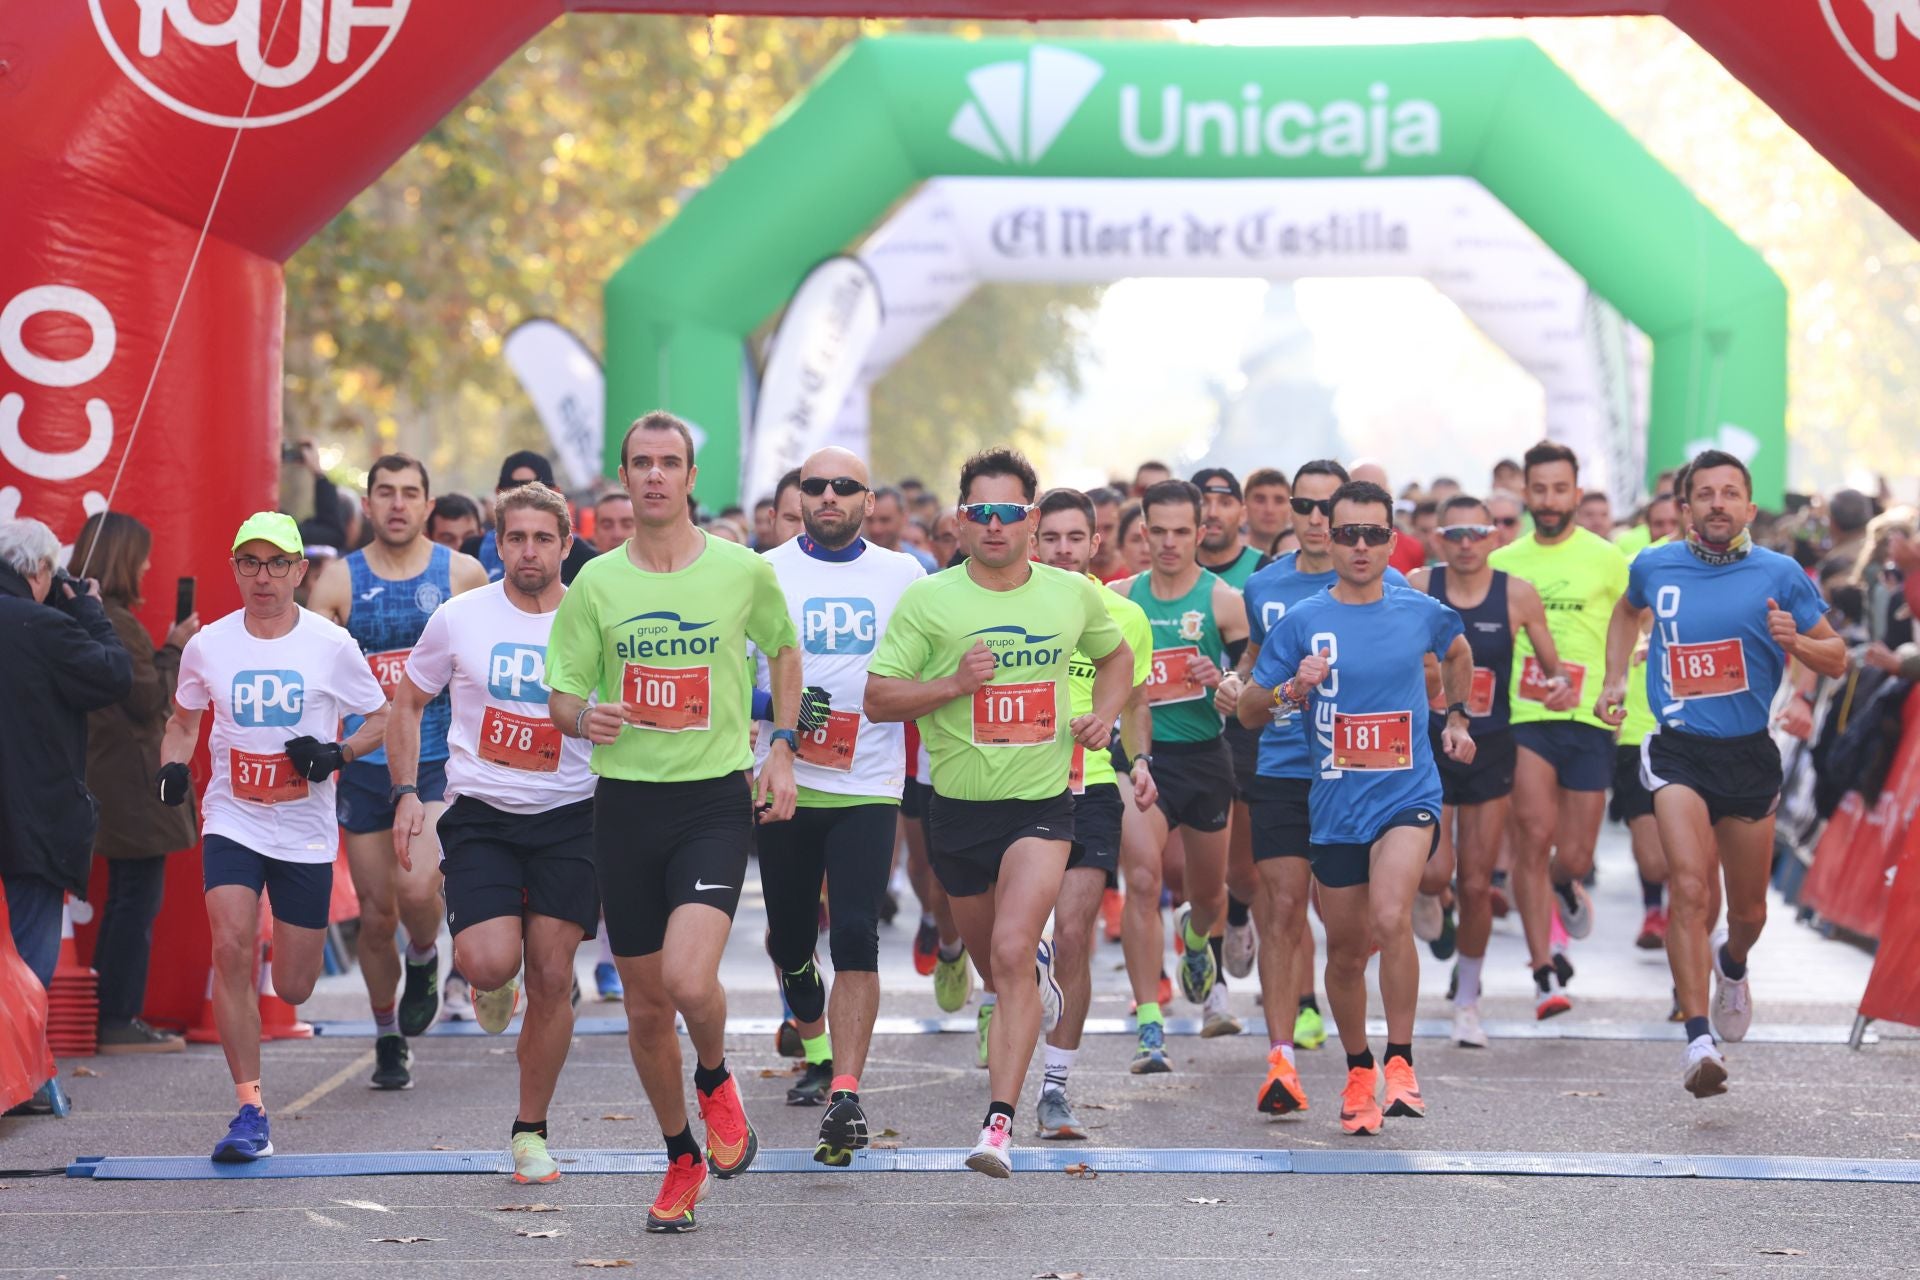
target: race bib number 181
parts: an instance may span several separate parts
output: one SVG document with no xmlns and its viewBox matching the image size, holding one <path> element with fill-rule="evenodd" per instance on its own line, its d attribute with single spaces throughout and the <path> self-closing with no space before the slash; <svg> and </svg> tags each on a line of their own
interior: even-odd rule
<svg viewBox="0 0 1920 1280">
<path fill-rule="evenodd" d="M 626 663 L 622 683 L 625 719 L 630 726 L 666 732 L 710 730 L 711 692 L 709 667 L 659 668 L 637 663 Z"/>
<path fill-rule="evenodd" d="M 1401 711 L 1375 714 L 1336 714 L 1334 718 L 1334 763 L 1339 769 L 1362 771 L 1397 771 L 1411 768 L 1411 712 Z"/>
</svg>

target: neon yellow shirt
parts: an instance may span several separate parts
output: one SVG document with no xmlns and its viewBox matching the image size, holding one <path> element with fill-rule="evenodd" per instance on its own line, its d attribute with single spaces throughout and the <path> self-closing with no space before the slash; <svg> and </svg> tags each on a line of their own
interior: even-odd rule
<svg viewBox="0 0 1920 1280">
<path fill-rule="evenodd" d="M 1136 688 L 1148 681 L 1152 668 L 1152 638 L 1150 623 L 1140 606 L 1089 576 L 1101 597 L 1101 601 L 1119 628 L 1133 655 L 1133 683 Z M 1077 717 L 1092 712 L 1092 691 L 1096 670 L 1091 660 L 1077 650 L 1069 659 L 1071 716 Z M 1084 752 L 1082 786 L 1088 787 L 1117 781 L 1109 751 Z"/>
<path fill-rule="evenodd" d="M 1651 710 L 1647 681 L 1648 671 L 1644 656 L 1647 646 L 1647 637 L 1641 637 L 1634 652 L 1642 655 L 1644 659 L 1630 668 L 1627 686 L 1626 717 L 1622 724 L 1618 740 L 1621 745 L 1637 747 L 1658 728 L 1658 721 Z M 1671 539 L 1663 538 L 1648 546 L 1664 545 Z"/>
<path fill-rule="evenodd" d="M 1577 525 L 1565 541 L 1548 546 L 1529 535 L 1491 553 L 1489 564 L 1531 583 L 1541 596 L 1550 633 L 1561 662 L 1581 667 L 1576 680 L 1578 699 L 1574 711 L 1549 713 L 1540 699 L 1522 695 L 1533 650 L 1524 630 L 1516 635 L 1511 691 L 1511 723 L 1570 721 L 1613 731 L 1591 712 L 1604 675 L 1606 635 L 1615 603 L 1627 587 L 1629 562 L 1613 544 Z"/>
<path fill-rule="evenodd" d="M 964 564 L 913 582 L 902 595 L 869 668 L 876 676 L 928 681 L 951 675 L 974 643 L 984 641 L 999 661 L 991 680 L 972 696 L 953 699 L 917 721 L 930 757 L 933 789 L 939 796 L 967 801 L 1048 799 L 1067 790 L 1071 757 L 1069 659 L 1076 649 L 1097 660 L 1123 643 L 1121 630 L 1101 598 L 1106 592 L 1082 576 L 1035 562 L 1027 582 L 1010 591 L 993 591 L 974 584 Z"/>
</svg>

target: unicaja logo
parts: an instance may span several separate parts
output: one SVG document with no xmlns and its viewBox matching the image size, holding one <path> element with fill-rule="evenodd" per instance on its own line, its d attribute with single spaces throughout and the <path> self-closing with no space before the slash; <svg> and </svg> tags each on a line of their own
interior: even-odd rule
<svg viewBox="0 0 1920 1280">
<path fill-rule="evenodd" d="M 948 135 L 962 144 L 997 161 L 1031 165 L 1039 162 L 1103 75 L 1103 67 L 1083 54 L 1037 44 L 1023 61 L 1009 61 L 982 66 L 966 76 L 970 96 L 955 115 Z"/>
<path fill-rule="evenodd" d="M 1866 77 L 1895 100 L 1920 111 L 1920 0 L 1819 0 L 1827 24 L 1846 55 Z"/>
</svg>

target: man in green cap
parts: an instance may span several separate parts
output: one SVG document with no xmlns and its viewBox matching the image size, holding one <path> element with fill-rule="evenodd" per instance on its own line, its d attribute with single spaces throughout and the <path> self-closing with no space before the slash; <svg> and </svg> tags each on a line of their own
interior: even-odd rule
<svg viewBox="0 0 1920 1280">
<path fill-rule="evenodd" d="M 338 842 L 333 774 L 383 743 L 387 698 L 346 630 L 295 604 L 294 594 L 308 571 L 301 537 L 291 517 L 265 511 L 249 518 L 235 536 L 231 563 L 243 605 L 190 638 L 182 655 L 173 713 L 165 728 L 156 787 L 164 804 L 182 804 L 192 784 L 187 765 L 198 741 L 202 714 L 211 707 L 210 776 L 202 801 L 204 885 L 212 938 L 214 1015 L 241 1106 L 213 1160 L 240 1164 L 273 1154 L 260 1079 L 260 1028 L 254 974 L 260 893 L 269 889 L 273 916 L 273 984 L 278 996 L 296 1005 L 306 1001 L 319 974 Z M 366 716 L 346 741 L 333 740 L 342 717 Z"/>
</svg>

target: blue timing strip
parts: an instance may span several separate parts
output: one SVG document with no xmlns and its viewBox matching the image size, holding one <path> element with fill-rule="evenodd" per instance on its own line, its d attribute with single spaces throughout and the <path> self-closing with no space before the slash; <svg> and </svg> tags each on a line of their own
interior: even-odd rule
<svg viewBox="0 0 1920 1280">
<path fill-rule="evenodd" d="M 1056 1172 L 1081 1164 L 1098 1173 L 1431 1175 L 1458 1174 L 1632 1178 L 1920 1183 L 1920 1161 L 1756 1156 L 1701 1156 L 1610 1153 L 1439 1152 L 1392 1150 L 1137 1149 L 1121 1148 L 1017 1148 L 1013 1154 L 1015 1172 Z M 511 1156 L 502 1151 L 280 1154 L 251 1164 L 217 1164 L 200 1157 L 80 1156 L 67 1170 L 68 1177 L 110 1180 L 190 1180 L 194 1179 L 476 1174 L 504 1177 L 512 1173 Z M 964 1147 L 858 1152 L 850 1169 L 836 1170 L 815 1163 L 807 1149 L 762 1149 L 752 1167 L 752 1172 L 837 1174 L 964 1172 Z M 667 1165 L 664 1151 L 587 1150 L 553 1153 L 566 1174 L 663 1174 Z"/>
</svg>

